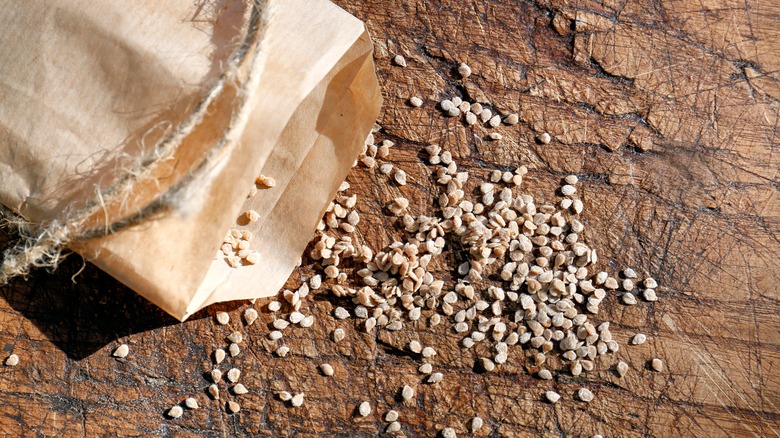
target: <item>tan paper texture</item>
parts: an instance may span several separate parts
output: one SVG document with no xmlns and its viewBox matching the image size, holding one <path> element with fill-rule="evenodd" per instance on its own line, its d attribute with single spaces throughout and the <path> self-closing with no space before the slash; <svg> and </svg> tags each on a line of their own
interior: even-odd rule
<svg viewBox="0 0 780 438">
<path fill-rule="evenodd" d="M 352 164 L 378 113 L 381 99 L 372 62 L 371 43 L 361 22 L 325 0 L 271 0 L 264 6 L 260 54 L 240 66 L 247 74 L 254 93 L 242 93 L 229 87 L 214 101 L 201 124 L 186 137 L 173 157 L 154 167 L 154 184 L 146 183 L 127 201 L 106 208 L 105 222 L 143 207 L 161 191 L 176 185 L 215 144 L 228 143 L 192 184 L 177 193 L 176 208 L 104 237 L 70 244 L 73 249 L 177 318 L 184 319 L 210 303 L 274 295 L 284 283 L 311 237 L 318 221 Z M 43 39 L 25 50 L 38 53 L 57 52 L 51 64 L 66 63 L 66 54 L 72 57 L 78 73 L 58 83 L 53 65 L 40 65 L 41 78 L 31 79 L 4 66 L 0 67 L 0 96 L 15 95 L 21 108 L 25 98 L 33 102 L 21 114 L 12 112 L 14 105 L 0 108 L 0 201 L 33 222 L 56 219 L 58 212 L 93 199 L 101 188 L 109 185 L 137 154 L 149 149 L 184 120 L 220 76 L 221 69 L 239 47 L 250 23 L 250 4 L 243 1 L 213 2 L 200 11 L 193 1 L 152 2 L 72 1 L 34 2 L 29 15 L 47 13 L 54 3 L 69 16 L 90 21 L 90 30 L 60 23 L 62 16 L 51 14 L 51 26 L 40 30 L 65 34 L 52 45 Z M 216 253 L 229 227 L 249 207 L 261 213 L 262 219 L 246 227 L 255 234 L 251 247 L 260 252 L 262 262 L 233 269 Z M 276 178 L 277 186 L 246 199 L 247 190 L 260 173 Z M 119 53 L 128 71 L 116 72 L 120 67 L 113 60 Z M 247 117 L 234 117 L 241 99 Z M 93 42 L 98 27 L 107 41 Z M 21 32 L 5 14 L 0 21 Z M 32 122 L 35 112 L 48 117 Z M 0 60 L 12 55 L 0 49 Z"/>
</svg>

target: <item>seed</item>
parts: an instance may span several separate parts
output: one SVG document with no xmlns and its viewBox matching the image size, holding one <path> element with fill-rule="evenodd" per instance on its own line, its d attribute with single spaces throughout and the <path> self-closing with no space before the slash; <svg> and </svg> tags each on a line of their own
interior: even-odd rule
<svg viewBox="0 0 780 438">
<path fill-rule="evenodd" d="M 212 370 L 210 374 L 213 382 L 216 383 L 217 383 L 221 380 L 222 376 L 222 374 L 221 370 L 215 368 L 215 369 Z"/>
<path fill-rule="evenodd" d="M 455 107 L 455 106 L 451 100 L 445 99 L 440 102 L 440 106 L 443 111 L 449 111 Z M 431 154 L 434 155 L 438 155 L 438 153 L 436 154 Z"/>
<path fill-rule="evenodd" d="M 493 140 L 500 140 L 503 138 L 502 134 L 501 134 L 497 132 L 493 132 L 489 134 L 489 138 Z M 497 115 L 496 117 L 498 117 Z"/>
<path fill-rule="evenodd" d="M 637 277 L 637 275 L 634 269 L 630 268 L 626 268 L 625 270 L 624 268 L 623 274 L 626 278 L 631 279 L 636 279 Z"/>
<path fill-rule="evenodd" d="M 334 328 L 333 334 L 332 334 L 334 342 L 339 342 L 345 338 L 345 334 L 344 330 L 340 328 L 336 328 L 335 330 Z"/>
<path fill-rule="evenodd" d="M 257 311 L 253 308 L 247 308 L 244 312 L 244 318 L 245 320 L 247 325 L 250 326 L 257 320 L 258 316 L 259 316 Z"/>
<path fill-rule="evenodd" d="M 561 189 L 561 193 L 565 196 L 569 196 L 573 195 L 576 191 L 576 189 L 573 185 L 565 184 Z"/>
<path fill-rule="evenodd" d="M 508 125 L 515 125 L 519 122 L 519 118 L 517 113 L 513 113 L 511 114 L 510 114 L 505 117 L 503 122 Z"/>
<path fill-rule="evenodd" d="M 379 171 L 383 174 L 387 175 L 388 174 L 393 170 L 393 165 L 389 163 L 384 163 L 386 164 L 382 164 L 379 168 Z"/>
<path fill-rule="evenodd" d="M 538 141 L 543 144 L 549 144 L 551 141 L 551 137 L 549 133 L 545 132 L 538 136 Z"/>
<path fill-rule="evenodd" d="M 297 407 L 303 406 L 302 405 L 304 401 L 304 393 L 297 393 L 292 397 L 291 402 L 292 406 Z"/>
<path fill-rule="evenodd" d="M 244 213 L 246 220 L 251 223 L 254 222 L 258 221 L 260 219 L 260 215 L 257 211 L 253 210 L 249 210 Z"/>
<path fill-rule="evenodd" d="M 578 390 L 577 395 L 578 399 L 584 402 L 589 402 L 593 400 L 594 399 L 594 395 L 589 389 L 585 388 L 582 388 Z"/>
<path fill-rule="evenodd" d="M 241 373 L 241 371 L 236 368 L 231 368 L 227 373 L 227 377 L 230 382 L 234 383 L 238 381 L 240 377 Z"/>
<path fill-rule="evenodd" d="M 631 344 L 636 345 L 641 345 L 645 343 L 647 338 L 646 339 L 646 335 L 639 333 L 634 336 L 631 341 Z"/>
<path fill-rule="evenodd" d="M 248 392 L 248 391 L 244 385 L 240 383 L 236 383 L 232 388 L 233 393 L 237 395 L 241 395 L 249 393 Z"/>
<path fill-rule="evenodd" d="M 305 316 L 300 312 L 294 311 L 289 316 L 289 321 L 294 324 L 298 324 L 299 323 L 303 320 Z"/>
<path fill-rule="evenodd" d="M 622 300 L 624 304 L 629 305 L 633 305 L 637 304 L 637 302 L 636 297 L 631 293 L 627 292 L 622 295 Z"/>
<path fill-rule="evenodd" d="M 430 347 L 424 347 L 422 351 L 422 356 L 426 358 L 429 358 L 437 354 L 437 353 L 434 348 Z"/>
<path fill-rule="evenodd" d="M 493 361 L 488 358 L 481 358 L 481 365 L 484 370 L 488 372 L 492 371 L 495 369 L 495 365 Z"/>
<path fill-rule="evenodd" d="M 482 418 L 478 416 L 477 416 L 472 419 L 471 424 L 471 432 L 474 433 L 476 432 L 483 427 L 484 422 Z"/>
<path fill-rule="evenodd" d="M 349 311 L 342 307 L 337 307 L 334 312 L 334 314 L 338 319 L 342 319 L 342 320 L 350 317 L 350 315 Z"/>
<path fill-rule="evenodd" d="M 401 427 L 400 423 L 397 421 L 393 421 L 387 426 L 386 431 L 388 433 L 394 433 L 400 431 Z"/>
<path fill-rule="evenodd" d="M 443 438 L 457 438 L 457 435 L 454 429 L 450 427 L 447 427 L 443 429 L 441 434 Z"/>
<path fill-rule="evenodd" d="M 430 375 L 427 380 L 428 383 L 438 383 L 442 381 L 443 379 L 443 375 L 441 372 L 437 372 Z"/>
<path fill-rule="evenodd" d="M 662 360 L 657 358 L 653 358 L 651 362 L 651 366 L 654 371 L 661 372 L 663 369 L 664 365 Z"/>
<path fill-rule="evenodd" d="M 428 363 L 421 365 L 418 369 L 419 372 L 423 374 L 430 374 L 432 371 L 432 365 Z"/>
<path fill-rule="evenodd" d="M 658 287 L 656 280 L 651 277 L 649 277 L 645 279 L 643 283 L 645 288 L 650 289 L 654 289 Z"/>
<path fill-rule="evenodd" d="M 465 120 L 468 125 L 473 125 L 477 123 L 478 121 L 477 115 L 471 112 L 467 112 L 465 116 Z"/>
<path fill-rule="evenodd" d="M 190 398 L 185 399 L 185 406 L 190 409 L 198 409 L 199 405 L 196 399 L 192 397 L 188 397 Z"/>
<path fill-rule="evenodd" d="M 371 412 L 371 407 L 369 403 L 370 402 L 365 401 L 361 403 L 360 404 L 358 408 L 358 412 L 360 416 L 364 417 L 368 416 Z"/>
<path fill-rule="evenodd" d="M 261 175 L 256 178 L 255 184 L 259 186 L 265 188 L 272 188 L 276 186 L 276 182 L 274 178 L 267 176 Z"/>
<path fill-rule="evenodd" d="M 454 329 L 457 333 L 463 333 L 468 331 L 469 327 L 467 323 L 465 322 L 460 322 L 455 324 Z"/>
<path fill-rule="evenodd" d="M 406 67 L 407 64 L 405 59 L 401 54 L 397 55 L 393 58 L 393 62 L 397 65 L 401 67 Z"/>
<path fill-rule="evenodd" d="M 489 123 L 488 121 L 489 126 L 494 127 L 494 128 L 500 125 L 501 121 L 501 117 L 498 115 L 496 115 L 491 118 L 490 117 Z"/>
<path fill-rule="evenodd" d="M 558 402 L 561 397 L 559 394 L 554 391 L 549 390 L 545 394 L 546 399 L 550 402 L 554 404 Z"/>
<path fill-rule="evenodd" d="M 278 398 L 283 401 L 288 401 L 292 399 L 293 397 L 289 392 L 285 391 L 280 391 L 278 392 L 277 393 Z"/>
<path fill-rule="evenodd" d="M 225 359 L 226 355 L 225 351 L 222 348 L 215 350 L 214 354 L 215 364 L 219 364 Z"/>
<path fill-rule="evenodd" d="M 619 377 L 623 377 L 628 371 L 629 367 L 628 366 L 625 362 L 621 361 L 616 365 L 616 371 Z"/>
<path fill-rule="evenodd" d="M 281 303 L 280 303 L 277 301 L 271 301 L 268 305 L 268 310 L 272 312 L 276 312 L 280 310 L 281 308 Z"/>
<path fill-rule="evenodd" d="M 544 380 L 551 380 L 553 377 L 550 371 L 546 369 L 542 369 L 537 373 L 538 377 Z"/>
<path fill-rule="evenodd" d="M 646 301 L 650 302 L 654 302 L 658 300 L 656 293 L 654 289 L 645 289 L 643 292 L 643 296 Z"/>
<path fill-rule="evenodd" d="M 465 63 L 461 63 L 458 68 L 458 72 L 462 78 L 466 78 L 470 76 L 472 72 L 471 68 Z"/>
<path fill-rule="evenodd" d="M 275 341 L 280 339 L 284 336 L 283 335 L 280 331 L 276 330 L 269 332 L 269 339 L 273 341 Z"/>
<path fill-rule="evenodd" d="M 181 417 L 183 413 L 183 408 L 180 406 L 176 405 L 171 408 L 168 412 L 168 416 L 175 419 Z"/>
<path fill-rule="evenodd" d="M 402 396 L 405 401 L 409 401 L 414 397 L 415 393 L 414 389 L 408 385 L 405 385 L 402 390 Z"/>
<path fill-rule="evenodd" d="M 423 102 L 419 97 L 414 96 L 410 98 L 409 103 L 414 107 L 418 107 L 422 106 Z"/>
<path fill-rule="evenodd" d="M 128 356 L 129 352 L 129 348 L 127 344 L 122 344 L 113 352 L 113 356 L 119 358 L 125 358 Z M 6 361 L 10 360 L 10 356 Z M 18 357 L 16 358 L 17 362 L 18 362 Z"/>
<path fill-rule="evenodd" d="M 409 344 L 409 348 L 412 352 L 420 354 L 419 353 L 423 350 L 422 346 L 419 341 L 415 340 L 411 340 Z"/>
<path fill-rule="evenodd" d="M 284 357 L 289 353 L 290 349 L 289 347 L 285 346 L 281 346 L 275 350 L 275 354 L 280 357 Z"/>
<path fill-rule="evenodd" d="M 331 365 L 327 363 L 322 363 L 319 367 L 322 373 L 327 376 L 333 376 L 334 374 L 334 369 Z"/>
<path fill-rule="evenodd" d="M 232 332 L 231 334 L 227 336 L 227 338 L 230 342 L 235 343 L 241 343 L 243 339 L 243 335 L 239 332 Z"/>
<path fill-rule="evenodd" d="M 227 406 L 228 410 L 232 413 L 234 414 L 240 411 L 240 406 L 237 402 L 230 400 L 232 401 L 228 401 Z"/>
<path fill-rule="evenodd" d="M 395 171 L 394 177 L 395 181 L 400 185 L 406 185 L 406 172 L 400 169 L 399 169 Z"/>
<path fill-rule="evenodd" d="M 230 317 L 229 319 L 229 314 L 226 312 L 217 312 L 216 317 L 217 322 L 222 325 L 224 325 L 228 324 Z"/>
<path fill-rule="evenodd" d="M 5 362 L 4 362 L 6 366 L 14 366 L 18 365 L 19 361 L 19 357 L 15 354 L 11 354 L 6 358 Z"/>
<path fill-rule="evenodd" d="M 291 323 L 283 319 L 275 319 L 272 324 L 275 329 L 279 330 L 283 330 L 287 328 L 290 324 Z"/>
<path fill-rule="evenodd" d="M 385 421 L 389 422 L 393 422 L 397 420 L 399 416 L 398 412 L 394 410 L 391 410 L 386 413 L 385 417 Z"/>
<path fill-rule="evenodd" d="M 239 355 L 240 353 L 240 347 L 235 343 L 231 343 L 228 349 L 231 356 L 231 357 L 235 357 Z"/>
<path fill-rule="evenodd" d="M 209 386 L 208 391 L 211 396 L 216 400 L 219 399 L 219 390 L 217 385 L 215 384 L 213 384 Z"/>
</svg>

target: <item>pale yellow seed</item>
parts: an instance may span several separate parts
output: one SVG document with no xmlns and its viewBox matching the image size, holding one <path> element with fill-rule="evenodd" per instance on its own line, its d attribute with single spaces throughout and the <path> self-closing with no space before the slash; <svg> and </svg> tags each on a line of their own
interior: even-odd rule
<svg viewBox="0 0 780 438">
<path fill-rule="evenodd" d="M 551 137 L 549 133 L 545 132 L 541 134 L 538 137 L 539 142 L 543 144 L 549 144 L 551 141 Z"/>
<path fill-rule="evenodd" d="M 405 59 L 401 54 L 397 55 L 393 58 L 393 62 L 397 65 L 402 67 L 406 67 L 407 64 Z"/>
<path fill-rule="evenodd" d="M 199 405 L 196 399 L 192 397 L 188 397 L 184 402 L 186 407 L 190 409 L 198 409 Z"/>
<path fill-rule="evenodd" d="M 247 325 L 250 326 L 257 320 L 258 316 L 259 316 L 257 311 L 253 308 L 247 308 L 244 312 L 244 318 Z"/>
<path fill-rule="evenodd" d="M 239 383 L 236 383 L 232 388 L 233 393 L 237 395 L 241 395 L 246 394 L 249 392 L 243 384 Z"/>
<path fill-rule="evenodd" d="M 472 73 L 472 69 L 465 63 L 461 63 L 458 68 L 458 72 L 462 78 L 468 78 Z"/>
<path fill-rule="evenodd" d="M 215 362 L 216 364 L 220 364 L 226 357 L 226 353 L 225 350 L 224 350 L 220 348 L 220 349 L 215 350 L 214 356 Z"/>
<path fill-rule="evenodd" d="M 232 401 L 228 401 L 227 406 L 229 411 L 234 414 L 240 411 L 240 406 L 237 402 L 230 400 Z"/>
<path fill-rule="evenodd" d="M 245 216 L 248 222 L 255 222 L 260 219 L 260 215 L 257 211 L 253 210 L 249 210 L 245 212 Z"/>
<path fill-rule="evenodd" d="M 14 366 L 18 365 L 19 361 L 19 356 L 15 354 L 11 354 L 6 358 L 5 362 L 4 362 L 6 366 Z"/>
<path fill-rule="evenodd" d="M 663 371 L 664 365 L 662 360 L 657 358 L 653 358 L 651 362 L 651 366 L 653 370 L 659 372 Z"/>
<path fill-rule="evenodd" d="M 210 395 L 211 395 L 213 399 L 218 400 L 219 398 L 219 390 L 217 384 L 213 384 L 209 386 L 208 391 Z"/>
<path fill-rule="evenodd" d="M 292 406 L 297 407 L 303 406 L 302 405 L 304 401 L 304 393 L 299 393 L 297 394 L 296 394 L 292 397 L 291 402 Z"/>
<path fill-rule="evenodd" d="M 217 312 L 216 317 L 217 322 L 222 325 L 225 325 L 229 323 L 229 318 L 230 320 L 229 314 L 226 312 Z"/>
<path fill-rule="evenodd" d="M 410 105 L 414 107 L 421 107 L 423 103 L 423 102 L 419 97 L 415 96 L 414 96 L 409 99 L 409 101 Z"/>
<path fill-rule="evenodd" d="M 240 377 L 241 373 L 241 371 L 236 368 L 231 368 L 227 373 L 227 377 L 230 382 L 234 383 L 238 381 Z"/>
<path fill-rule="evenodd" d="M 168 416 L 175 419 L 181 417 L 183 413 L 183 409 L 182 407 L 177 405 L 178 406 L 174 406 L 167 412 Z"/>
<path fill-rule="evenodd" d="M 125 358 L 128 356 L 129 352 L 129 348 L 127 344 L 122 344 L 111 354 L 115 357 L 120 358 Z"/>
</svg>

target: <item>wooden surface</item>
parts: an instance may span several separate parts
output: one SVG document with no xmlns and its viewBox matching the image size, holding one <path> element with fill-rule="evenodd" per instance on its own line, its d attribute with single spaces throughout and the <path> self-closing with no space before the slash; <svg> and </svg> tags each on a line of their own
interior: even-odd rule
<svg viewBox="0 0 780 438">
<path fill-rule="evenodd" d="M 514 349 L 507 364 L 490 373 L 474 372 L 475 350 L 463 350 L 448 325 L 367 336 L 350 320 L 337 322 L 330 316 L 337 301 L 317 292 L 303 306 L 318 317 L 312 329 L 289 329 L 285 338 L 292 351 L 285 359 L 272 356 L 267 313 L 245 333 L 243 352 L 227 362 L 241 368 L 249 394 L 239 397 L 243 411 L 233 416 L 205 395 L 213 350 L 226 345 L 224 337 L 238 326 L 244 302 L 210 308 L 183 324 L 177 323 L 90 265 L 72 280 L 83 265 L 74 256 L 51 276 L 43 271 L 3 288 L 0 306 L 0 347 L 21 357 L 18 367 L 0 367 L 0 434 L 14 436 L 375 436 L 387 426 L 382 417 L 389 408 L 397 408 L 405 435 L 430 437 L 448 425 L 464 436 L 474 414 L 486 419 L 479 436 L 780 436 L 780 279 L 780 159 L 779 132 L 780 6 L 771 2 L 561 1 L 547 2 L 489 1 L 340 1 L 336 2 L 367 23 L 376 44 L 376 63 L 385 99 L 377 139 L 395 141 L 391 161 L 408 173 L 410 184 L 400 189 L 381 175 L 360 167 L 349 176 L 363 218 L 357 233 L 376 250 L 400 236 L 380 208 L 399 193 L 411 199 L 415 213 L 433 213 L 434 183 L 419 151 L 428 143 L 439 142 L 475 180 L 493 170 L 529 166 L 524 191 L 552 201 L 561 176 L 579 174 L 588 242 L 599 251 L 601 264 L 612 271 L 628 265 L 653 276 L 660 282 L 658 303 L 627 307 L 608 297 L 595 321 L 609 321 L 622 348 L 617 354 L 599 358 L 595 370 L 576 379 L 561 371 L 553 381 L 542 381 L 527 374 L 521 352 Z M 519 112 L 520 124 L 496 129 L 505 136 L 497 143 L 483 140 L 489 130 L 466 127 L 456 118 L 444 118 L 434 103 L 452 95 L 488 104 L 502 113 Z M 440 350 L 434 365 L 446 374 L 442 384 L 425 385 L 416 370 L 420 362 L 402 348 L 413 337 Z M 173 421 L 164 416 L 168 408 L 190 396 L 198 398 L 202 408 Z M 303 408 L 292 408 L 272 395 L 276 389 L 307 392 Z M 413 406 L 399 403 L 399 389 L 407 382 L 419 390 Z M 572 400 L 572 392 L 585 385 L 597 396 L 590 405 Z M 231 327 L 217 326 L 212 318 L 217 308 L 232 310 Z M 621 380 L 610 369 L 620 358 L 631 364 L 631 372 Z M 645 346 L 625 347 L 625 341 L 639 330 L 650 337 Z M 356 405 L 369 399 L 375 411 L 366 418 L 355 419 Z M 117 361 L 110 354 L 122 341 L 131 345 L 129 358 Z M 666 371 L 654 374 L 645 364 L 652 357 L 665 358 Z M 543 392 L 554 388 L 564 396 L 556 406 L 542 401 Z M 346 340 L 336 345 L 328 336 L 335 326 L 346 328 Z M 335 367 L 335 377 L 323 377 L 315 368 L 325 360 Z M 461 82 L 455 70 L 465 60 L 475 73 Z M 414 94 L 426 100 L 422 108 L 412 110 L 405 101 Z M 408 59 L 405 70 L 390 63 L 398 52 Z M 542 146 L 533 139 L 546 130 L 554 140 Z M 290 287 L 310 271 L 308 265 L 290 279 Z"/>
</svg>

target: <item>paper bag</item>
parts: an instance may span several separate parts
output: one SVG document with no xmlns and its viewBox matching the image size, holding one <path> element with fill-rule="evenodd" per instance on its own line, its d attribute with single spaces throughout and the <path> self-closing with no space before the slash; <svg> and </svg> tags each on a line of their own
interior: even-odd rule
<svg viewBox="0 0 780 438">
<path fill-rule="evenodd" d="M 293 0 L 196 2 L 192 0 L 115 2 L 110 0 L 29 1 L 0 12 L 0 22 L 13 44 L 0 47 L 0 202 L 29 221 L 28 254 L 40 242 L 62 242 L 180 320 L 211 303 L 273 295 L 282 286 L 312 236 L 316 224 L 354 162 L 382 104 L 371 55 L 372 45 L 361 22 L 325 0 Z M 258 264 L 231 268 L 217 252 L 226 233 L 242 212 L 252 208 L 262 217 L 245 228 L 255 234 L 250 246 L 262 256 Z M 275 178 L 278 185 L 247 199 L 247 191 L 259 173 Z M 32 27 L 40 38 L 20 38 Z"/>
</svg>

